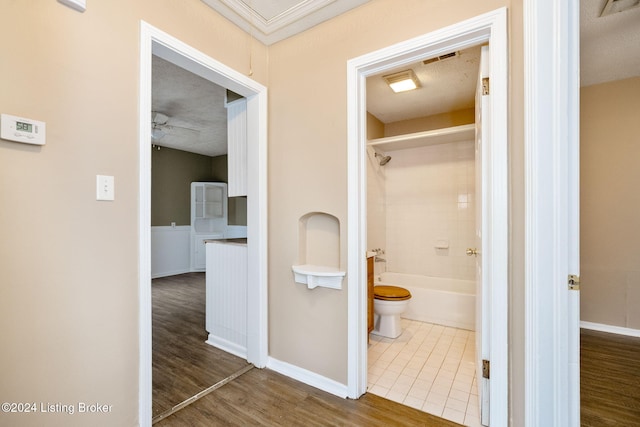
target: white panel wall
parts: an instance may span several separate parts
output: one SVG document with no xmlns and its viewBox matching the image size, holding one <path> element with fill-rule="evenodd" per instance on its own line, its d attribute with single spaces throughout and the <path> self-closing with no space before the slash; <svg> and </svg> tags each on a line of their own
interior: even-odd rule
<svg viewBox="0 0 640 427">
<path fill-rule="evenodd" d="M 465 250 L 475 245 L 475 182 L 474 141 L 466 141 L 388 152 L 393 159 L 384 166 L 386 203 L 386 271 L 470 280 L 475 279 L 475 259 L 466 255 Z M 449 249 L 435 248 L 444 241 L 448 243 Z"/>
<path fill-rule="evenodd" d="M 155 278 L 185 273 L 190 271 L 190 226 L 155 226 L 151 228 L 151 277 Z"/>
<path fill-rule="evenodd" d="M 247 277 L 247 244 L 222 243 L 206 243 L 207 272 L 206 277 L 206 328 L 209 333 L 208 343 L 243 358 L 247 358 L 247 292 L 248 288 Z"/>
</svg>

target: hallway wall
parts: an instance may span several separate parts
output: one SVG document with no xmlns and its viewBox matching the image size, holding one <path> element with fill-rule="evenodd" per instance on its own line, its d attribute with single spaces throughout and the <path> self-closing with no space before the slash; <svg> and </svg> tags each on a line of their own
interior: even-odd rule
<svg viewBox="0 0 640 427">
<path fill-rule="evenodd" d="M 113 406 L 109 413 L 77 414 L 0 414 L 0 425 L 139 426 L 139 259 L 138 228 L 139 148 L 138 135 L 140 24 L 142 19 L 241 72 L 249 71 L 248 36 L 199 0 L 130 0 L 88 1 L 84 14 L 55 1 L 2 1 L 0 17 L 0 47 L 5 59 L 0 64 L 0 112 L 47 122 L 47 142 L 41 147 L 0 140 L 0 326 L 3 340 L 0 356 L 0 394 L 5 402 L 99 403 Z M 253 79 L 267 85 L 266 46 L 253 42 Z M 96 201 L 96 175 L 115 176 L 115 201 Z"/>
<path fill-rule="evenodd" d="M 640 101 L 640 77 L 583 87 L 581 93 L 581 270 L 581 320 L 595 323 L 636 329 L 640 329 L 640 259 L 636 246 L 640 239 L 640 228 L 637 223 L 640 210 L 640 192 L 638 186 L 640 175 L 638 164 L 640 157 Z"/>
</svg>

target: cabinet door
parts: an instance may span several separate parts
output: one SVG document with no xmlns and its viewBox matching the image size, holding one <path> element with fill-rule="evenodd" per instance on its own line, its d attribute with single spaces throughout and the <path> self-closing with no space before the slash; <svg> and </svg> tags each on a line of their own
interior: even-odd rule
<svg viewBox="0 0 640 427">
<path fill-rule="evenodd" d="M 204 184 L 204 212 L 203 214 L 204 218 L 223 218 L 224 214 L 224 194 L 222 186 L 210 184 Z"/>
<path fill-rule="evenodd" d="M 246 98 L 242 98 L 227 104 L 228 124 L 227 123 L 228 137 L 228 195 L 231 197 L 247 195 L 247 102 Z"/>
<path fill-rule="evenodd" d="M 192 201 L 192 218 L 203 218 L 204 212 L 204 186 L 200 185 L 193 186 Z"/>
</svg>

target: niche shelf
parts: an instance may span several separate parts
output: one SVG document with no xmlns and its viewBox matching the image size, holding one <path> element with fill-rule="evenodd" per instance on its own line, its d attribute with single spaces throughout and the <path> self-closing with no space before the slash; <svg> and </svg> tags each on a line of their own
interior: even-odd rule
<svg viewBox="0 0 640 427">
<path fill-rule="evenodd" d="M 345 276 L 345 272 L 332 267 L 314 265 L 309 264 L 291 266 L 294 273 L 294 279 L 296 283 L 306 284 L 309 289 L 313 289 L 319 286 L 335 289 L 341 289 L 343 277 Z"/>
<path fill-rule="evenodd" d="M 342 289 L 342 282 L 346 272 L 340 270 L 340 224 L 338 218 L 332 215 L 321 212 L 314 212 L 303 215 L 299 220 L 298 247 L 298 264 L 292 266 L 295 283 L 306 284 L 309 290 L 318 287 L 324 287 L 334 289 Z"/>
<path fill-rule="evenodd" d="M 389 137 L 380 138 L 369 140 L 367 146 L 377 147 L 389 151 L 407 149 L 421 147 L 431 145 L 472 140 L 475 136 L 475 124 L 464 125 L 407 134 Z"/>
</svg>

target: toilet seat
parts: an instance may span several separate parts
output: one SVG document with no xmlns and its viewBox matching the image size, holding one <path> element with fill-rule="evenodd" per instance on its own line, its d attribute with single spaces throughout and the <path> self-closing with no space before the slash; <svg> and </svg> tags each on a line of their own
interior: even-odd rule
<svg viewBox="0 0 640 427">
<path fill-rule="evenodd" d="M 411 298 L 411 294 L 407 289 L 395 286 L 383 285 L 374 286 L 374 298 L 379 300 L 390 301 L 402 301 L 407 300 Z"/>
</svg>

